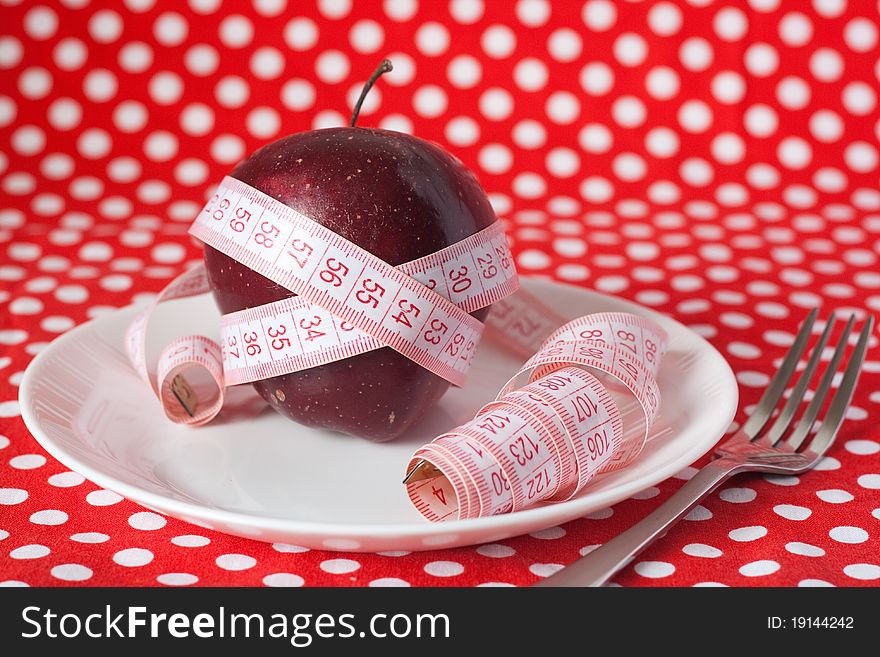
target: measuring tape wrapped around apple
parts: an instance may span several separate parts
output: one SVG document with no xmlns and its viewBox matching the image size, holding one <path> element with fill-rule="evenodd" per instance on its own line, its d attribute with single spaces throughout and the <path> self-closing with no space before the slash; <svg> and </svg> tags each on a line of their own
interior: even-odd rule
<svg viewBox="0 0 880 657">
<path fill-rule="evenodd" d="M 312 368 L 388 346 L 457 386 L 462 384 L 486 325 L 497 339 L 519 352 L 534 354 L 498 394 L 471 422 L 443 434 L 416 452 L 407 470 L 406 490 L 415 507 L 429 520 L 476 517 L 518 510 L 540 501 L 569 499 L 597 473 L 625 465 L 640 452 L 660 402 L 655 376 L 667 341 L 663 330 L 651 320 L 624 313 L 599 313 L 565 323 L 556 313 L 518 289 L 516 270 L 500 222 L 429 256 L 395 268 L 273 198 L 236 179 L 226 177 L 189 232 L 207 244 L 298 295 L 222 316 L 221 345 L 203 336 L 180 337 L 162 350 L 153 374 L 146 362 L 147 321 L 158 303 L 211 291 L 205 266 L 194 267 L 173 281 L 135 319 L 126 334 L 130 359 L 143 378 L 151 384 L 171 421 L 198 426 L 211 420 L 222 408 L 224 386 L 252 382 Z M 616 400 L 587 368 L 623 384 L 637 400 L 645 416 L 645 430 L 638 440 L 623 441 L 623 419 Z M 468 313 L 491 304 L 495 306 L 485 326 Z M 208 373 L 213 385 L 205 385 L 196 372 Z"/>
<path fill-rule="evenodd" d="M 205 262 L 176 278 L 133 320 L 126 337 L 131 362 L 157 395 L 170 421 L 201 426 L 221 412 L 226 386 L 249 383 L 277 411 L 298 422 L 383 441 L 406 433 L 450 385 L 462 386 L 485 329 L 528 361 L 475 419 L 444 434 L 415 452 L 406 470 L 405 489 L 416 508 L 429 520 L 478 517 L 518 510 L 540 501 L 570 499 L 597 473 L 625 465 L 641 451 L 660 402 L 655 378 L 666 343 L 665 333 L 651 320 L 620 313 L 593 314 L 569 322 L 521 290 L 505 233 L 481 187 L 462 163 L 435 145 L 406 134 L 354 127 L 360 102 L 376 78 L 391 67 L 384 61 L 365 87 L 348 128 L 317 130 L 281 139 L 257 151 L 223 180 L 189 231 L 205 245 Z M 212 291 L 222 312 L 220 344 L 203 336 L 184 336 L 169 343 L 156 358 L 147 358 L 148 321 L 158 304 Z M 633 407 L 643 419 L 644 431 L 623 431 Z"/>
</svg>

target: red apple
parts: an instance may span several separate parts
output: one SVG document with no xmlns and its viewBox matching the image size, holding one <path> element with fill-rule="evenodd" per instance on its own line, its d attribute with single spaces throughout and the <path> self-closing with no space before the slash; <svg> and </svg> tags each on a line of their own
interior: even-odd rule
<svg viewBox="0 0 880 657">
<path fill-rule="evenodd" d="M 496 218 L 489 201 L 473 174 L 458 160 L 438 146 L 405 133 L 357 127 L 319 129 L 285 137 L 258 150 L 234 169 L 230 175 L 273 197 L 395 266 L 422 257 L 459 241 L 491 225 Z M 392 349 L 384 348 L 314 368 L 253 383 L 257 392 L 282 414 L 302 424 L 334 430 L 378 441 L 390 440 L 403 434 L 442 396 L 450 384 Z M 204 256 L 214 296 L 224 314 L 291 297 L 293 293 L 208 246 Z M 384 62 L 364 88 L 361 101 L 376 77 L 391 67 Z M 474 313 L 474 317 L 485 318 L 488 308 Z M 351 120 L 354 127 L 359 103 Z"/>
</svg>

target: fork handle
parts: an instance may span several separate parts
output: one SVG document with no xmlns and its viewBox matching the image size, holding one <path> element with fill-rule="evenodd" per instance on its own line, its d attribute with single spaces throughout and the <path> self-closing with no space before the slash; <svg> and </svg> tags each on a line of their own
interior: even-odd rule
<svg viewBox="0 0 880 657">
<path fill-rule="evenodd" d="M 741 463 L 723 457 L 710 462 L 700 470 L 673 495 L 653 512 L 635 525 L 568 566 L 534 585 L 544 587 L 600 587 L 625 566 L 638 554 L 651 544 L 723 482 L 741 470 Z"/>
</svg>

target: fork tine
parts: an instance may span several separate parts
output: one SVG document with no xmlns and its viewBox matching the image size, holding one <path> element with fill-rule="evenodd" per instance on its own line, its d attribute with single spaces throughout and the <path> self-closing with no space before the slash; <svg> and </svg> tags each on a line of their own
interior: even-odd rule
<svg viewBox="0 0 880 657">
<path fill-rule="evenodd" d="M 766 423 L 789 382 L 811 334 L 812 327 L 818 312 L 818 308 L 814 308 L 805 319 L 795 340 L 784 359 L 782 364 L 758 403 L 750 418 L 744 424 L 742 429 L 750 439 L 754 438 Z"/>
<path fill-rule="evenodd" d="M 849 336 L 855 320 L 855 316 L 850 316 L 840 338 L 831 360 L 815 392 L 813 397 L 804 414 L 785 444 L 789 450 L 794 451 L 800 448 L 810 431 L 826 399 L 828 391 L 838 370 L 838 366 L 846 350 Z"/>
<path fill-rule="evenodd" d="M 761 438 L 760 442 L 768 442 L 772 447 L 776 445 L 791 423 L 793 417 L 801 403 L 807 388 L 814 374 L 821 357 L 824 348 L 832 331 L 836 318 L 833 312 L 829 318 L 819 340 L 813 349 L 806 367 L 786 403 L 781 413 L 771 427 L 766 436 Z"/>
<path fill-rule="evenodd" d="M 852 355 L 844 373 L 840 386 L 834 396 L 817 434 L 808 447 L 809 452 L 817 458 L 823 455 L 833 442 L 849 406 L 856 386 L 866 354 L 868 342 L 872 331 L 874 320 L 874 316 L 868 316 Z"/>
</svg>

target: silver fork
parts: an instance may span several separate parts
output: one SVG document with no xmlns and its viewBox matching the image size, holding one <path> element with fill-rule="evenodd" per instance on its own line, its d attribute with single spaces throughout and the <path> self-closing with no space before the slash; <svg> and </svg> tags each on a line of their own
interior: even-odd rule
<svg viewBox="0 0 880 657">
<path fill-rule="evenodd" d="M 817 313 L 815 308 L 807 317 L 780 367 L 749 418 L 737 432 L 715 450 L 715 458 L 699 471 L 662 505 L 644 519 L 579 560 L 536 584 L 543 587 L 576 587 L 601 586 L 726 480 L 739 473 L 756 472 L 793 475 L 807 472 L 815 466 L 833 443 L 851 400 L 863 363 L 874 321 L 873 315 L 868 317 L 834 395 L 822 421 L 811 440 L 807 441 L 825 401 L 845 351 L 855 317 L 850 317 L 835 349 L 832 358 L 799 422 L 783 441 L 806 393 L 830 336 L 835 319 L 832 313 L 802 373 L 775 420 L 773 414 L 791 380 L 809 340 Z"/>
</svg>

